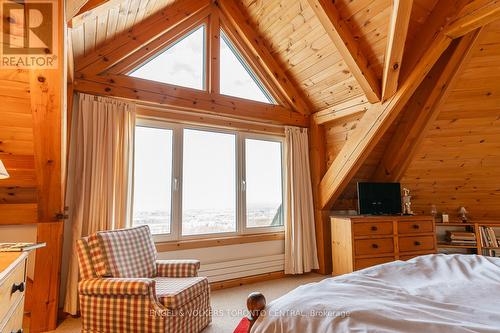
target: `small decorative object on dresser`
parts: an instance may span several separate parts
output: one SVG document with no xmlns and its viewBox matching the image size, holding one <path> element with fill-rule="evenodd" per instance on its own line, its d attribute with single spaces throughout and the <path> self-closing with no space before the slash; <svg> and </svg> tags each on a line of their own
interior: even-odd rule
<svg viewBox="0 0 500 333">
<path fill-rule="evenodd" d="M 460 220 L 464 223 L 468 223 L 468 218 L 467 216 L 468 212 L 465 207 L 461 206 L 459 210 L 459 214 Z"/>
<path fill-rule="evenodd" d="M 372 266 L 397 260 L 406 260 L 420 255 L 436 253 L 436 241 L 434 223 L 432 216 L 331 216 L 333 275 L 336 276 Z"/>
<path fill-rule="evenodd" d="M 445 213 L 442 213 L 442 223 L 448 223 L 449 221 L 449 215 Z"/>
<path fill-rule="evenodd" d="M 24 332 L 22 327 L 24 307 L 25 293 L 26 269 L 28 252 L 4 252 L 0 254 L 0 332 Z"/>
<path fill-rule="evenodd" d="M 411 199 L 410 190 L 406 188 L 403 188 L 403 195 L 404 193 L 402 200 L 403 198 L 403 215 L 412 215 L 414 214 L 411 208 Z"/>
</svg>

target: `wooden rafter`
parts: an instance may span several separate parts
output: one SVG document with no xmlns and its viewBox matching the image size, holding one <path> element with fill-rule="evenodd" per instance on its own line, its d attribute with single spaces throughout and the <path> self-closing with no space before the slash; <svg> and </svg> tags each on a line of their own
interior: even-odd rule
<svg viewBox="0 0 500 333">
<path fill-rule="evenodd" d="M 359 97 L 340 104 L 334 105 L 323 110 L 316 112 L 311 115 L 311 120 L 318 125 L 322 125 L 326 123 L 359 113 L 364 113 L 370 108 L 372 104 L 367 101 L 366 97 L 362 96 L 364 97 Z"/>
<path fill-rule="evenodd" d="M 256 31 L 247 15 L 243 12 L 238 4 L 236 0 L 219 0 L 215 2 L 220 8 L 225 17 L 230 23 L 235 33 L 239 38 L 252 52 L 252 61 L 259 64 L 267 72 L 267 76 L 284 97 L 289 105 L 295 110 L 303 114 L 309 114 L 311 109 L 294 82 L 290 79 L 280 65 L 272 55 L 266 45 L 265 41 Z"/>
<path fill-rule="evenodd" d="M 434 64 L 451 42 L 451 39 L 446 36 L 439 34 L 432 44 L 427 53 L 420 60 L 408 78 L 401 86 L 394 96 L 382 103 L 377 104 L 364 114 L 349 140 L 345 144 L 325 174 L 320 184 L 320 201 L 323 208 L 331 206 L 361 166 L 371 151 L 401 111 Z"/>
<path fill-rule="evenodd" d="M 482 27 L 456 41 L 454 47 L 450 47 L 433 69 L 424 84 L 421 85 L 407 105 L 406 116 L 398 126 L 398 130 L 394 135 L 390 144 L 386 149 L 383 157 L 374 175 L 374 180 L 387 181 L 399 181 L 404 174 L 422 141 L 439 114 L 440 108 L 445 101 L 464 66 L 470 58 L 472 50 L 478 40 Z"/>
<path fill-rule="evenodd" d="M 149 18 L 138 24 L 116 38 L 110 43 L 104 45 L 79 61 L 76 67 L 76 71 L 92 74 L 100 73 L 116 64 L 145 45 L 159 37 L 167 31 L 184 22 L 193 15 L 207 8 L 210 4 L 210 0 L 186 0 L 176 2 L 153 15 Z"/>
<path fill-rule="evenodd" d="M 142 102 L 168 106 L 175 109 L 194 111 L 209 114 L 221 114 L 243 119 L 257 120 L 275 124 L 282 124 L 305 127 L 309 124 L 308 118 L 283 106 L 252 101 L 228 96 L 212 94 L 208 92 L 186 88 L 129 77 L 122 75 L 96 75 L 92 76 L 79 74 L 75 80 L 74 87 L 76 91 L 93 94 L 113 96 Z"/>
<path fill-rule="evenodd" d="M 457 18 L 448 24 L 444 32 L 447 35 L 452 38 L 457 38 L 466 34 L 493 21 L 500 19 L 500 0 L 475 0 L 466 6 Z"/>
<path fill-rule="evenodd" d="M 457 17 L 458 13 L 472 0 L 453 0 L 449 1 L 438 1 L 433 10 L 425 21 L 424 30 L 420 31 L 410 42 L 411 47 L 407 47 L 404 53 L 399 80 L 401 82 L 405 81 L 413 70 L 420 59 L 425 56 L 432 42 L 443 30 L 450 21 Z"/>
<path fill-rule="evenodd" d="M 388 35 L 387 48 L 385 56 L 384 68 L 382 80 L 382 100 L 385 101 L 395 93 L 397 89 L 399 75 L 401 67 L 401 63 L 403 56 L 407 33 L 410 20 L 412 6 L 413 0 L 394 0 L 389 32 Z"/>
<path fill-rule="evenodd" d="M 380 88 L 380 83 L 374 71 L 369 65 L 367 58 L 362 52 L 358 43 L 353 36 L 346 23 L 341 17 L 333 1 L 329 0 L 308 0 L 316 15 L 333 42 L 370 102 L 373 103 L 379 102 L 381 97 Z"/>
</svg>

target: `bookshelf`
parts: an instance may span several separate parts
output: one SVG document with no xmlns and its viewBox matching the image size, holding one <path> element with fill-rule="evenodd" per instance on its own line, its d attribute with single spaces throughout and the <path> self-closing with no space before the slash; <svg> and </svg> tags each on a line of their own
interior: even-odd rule
<svg viewBox="0 0 500 333">
<path fill-rule="evenodd" d="M 490 255 L 486 250 L 497 250 L 500 255 L 500 247 L 495 247 L 483 246 L 481 238 L 481 227 L 488 227 L 493 228 L 496 234 L 497 238 L 500 238 L 500 221 L 486 221 L 482 222 L 467 223 L 455 222 L 451 222 L 447 223 L 435 222 L 438 253 L 458 253 L 475 254 Z M 451 244 L 446 238 L 446 231 L 457 232 L 470 232 L 475 234 L 476 244 L 472 245 Z"/>
</svg>

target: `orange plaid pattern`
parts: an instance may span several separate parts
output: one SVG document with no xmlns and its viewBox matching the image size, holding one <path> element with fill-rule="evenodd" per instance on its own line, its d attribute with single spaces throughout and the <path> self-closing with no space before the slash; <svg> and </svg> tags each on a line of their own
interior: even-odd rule
<svg viewBox="0 0 500 333">
<path fill-rule="evenodd" d="M 200 266 L 200 260 L 157 260 L 156 263 L 157 276 L 164 277 L 196 277 Z"/>
<path fill-rule="evenodd" d="M 79 286 L 80 307 L 82 318 L 82 333 L 124 333 L 128 332 L 149 333 L 194 333 L 201 332 L 211 321 L 211 313 L 208 280 L 203 277 L 196 277 L 200 264 L 198 260 L 159 260 L 154 263 L 154 271 L 158 272 L 152 277 L 127 277 L 99 278 L 96 269 L 111 275 L 111 270 L 107 273 L 105 265 L 92 257 L 96 254 L 102 260 L 111 253 L 105 247 L 101 248 L 93 236 L 77 241 L 77 249 L 81 279 Z M 117 261 L 127 260 L 126 255 Z M 89 245 L 93 238 L 95 244 Z M 156 250 L 153 255 L 156 259 Z"/>
</svg>

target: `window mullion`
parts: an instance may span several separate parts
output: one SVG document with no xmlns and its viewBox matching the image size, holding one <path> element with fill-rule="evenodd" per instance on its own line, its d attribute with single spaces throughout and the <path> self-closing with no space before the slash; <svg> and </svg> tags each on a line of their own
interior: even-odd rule
<svg viewBox="0 0 500 333">
<path fill-rule="evenodd" d="M 239 132 L 238 137 L 238 146 L 239 150 L 237 155 L 238 159 L 238 185 L 239 183 L 238 190 L 239 202 L 238 209 L 238 232 L 242 233 L 246 231 L 246 180 L 245 173 L 246 175 L 245 164 L 245 144 L 244 146 L 245 139 L 245 135 Z"/>
<path fill-rule="evenodd" d="M 173 205 L 172 218 L 172 234 L 175 239 L 180 239 L 181 235 L 182 217 L 182 160 L 183 162 L 182 153 L 183 145 L 182 128 L 179 126 L 175 126 L 174 131 L 174 139 L 173 162 L 173 166 L 175 186 L 172 190 Z"/>
</svg>

